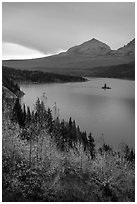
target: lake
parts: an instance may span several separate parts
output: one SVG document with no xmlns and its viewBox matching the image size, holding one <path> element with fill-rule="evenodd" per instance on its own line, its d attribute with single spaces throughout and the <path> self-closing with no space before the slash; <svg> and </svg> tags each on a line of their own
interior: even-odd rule
<svg viewBox="0 0 137 204">
<path fill-rule="evenodd" d="M 51 108 L 55 117 L 59 115 L 60 119 L 68 120 L 70 116 L 75 120 L 77 125 L 79 125 L 81 130 L 84 131 L 91 132 L 96 140 L 96 141 L 104 139 L 107 144 L 111 145 L 116 148 L 117 148 L 120 143 L 123 142 L 127 143 L 130 147 L 135 147 L 135 82 L 133 81 L 116 79 L 100 78 L 89 78 L 89 81 L 85 82 L 65 83 L 36 84 L 20 84 L 21 89 L 25 94 L 22 98 L 22 103 L 24 103 L 32 109 L 34 109 L 34 105 L 38 97 L 44 101 L 45 105 Z M 112 88 L 110 90 L 106 90 L 100 89 L 105 83 Z M 57 106 L 58 110 L 54 108 Z"/>
</svg>

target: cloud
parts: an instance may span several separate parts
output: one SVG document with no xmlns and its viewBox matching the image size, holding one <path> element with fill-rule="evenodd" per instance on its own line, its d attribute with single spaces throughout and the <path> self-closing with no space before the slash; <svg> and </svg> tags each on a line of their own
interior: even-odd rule
<svg viewBox="0 0 137 204">
<path fill-rule="evenodd" d="M 22 45 L 29 48 L 38 50 L 43 53 L 55 53 L 59 49 L 68 49 L 71 47 L 93 38 L 94 37 L 107 44 L 113 49 L 116 49 L 122 46 L 134 38 L 135 34 L 135 2 L 99 2 L 39 2 L 2 2 L 2 37 L 4 42 L 10 42 Z"/>
<path fill-rule="evenodd" d="M 26 47 L 18 44 L 6 42 L 3 42 L 2 45 L 2 58 L 3 60 L 12 59 L 27 59 L 38 58 L 48 56 L 41 52 L 37 50 Z"/>
</svg>

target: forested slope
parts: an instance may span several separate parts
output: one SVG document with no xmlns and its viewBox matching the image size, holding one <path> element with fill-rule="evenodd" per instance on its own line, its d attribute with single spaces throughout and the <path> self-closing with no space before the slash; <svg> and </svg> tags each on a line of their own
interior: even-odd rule
<svg viewBox="0 0 137 204">
<path fill-rule="evenodd" d="M 3 66 L 2 68 L 3 78 L 9 79 L 18 82 L 24 82 L 41 83 L 46 83 L 63 82 L 82 82 L 86 81 L 86 79 L 82 77 L 78 76 L 68 75 L 59 74 L 51 73 L 45 73 L 38 71 L 30 71 L 14 69 Z"/>
<path fill-rule="evenodd" d="M 38 99 L 35 105 L 35 109 L 32 113 L 29 108 L 30 107 L 21 106 L 18 99 L 17 99 L 13 108 L 10 109 L 3 97 L 3 111 L 2 126 L 3 130 L 2 145 L 2 151 L 3 155 L 2 160 L 3 180 L 2 178 L 3 196 L 3 201 L 10 202 L 22 201 L 26 202 L 49 202 L 47 201 L 54 202 L 78 202 L 93 202 L 108 202 L 117 201 L 121 202 L 126 201 L 130 202 L 135 200 L 135 166 L 134 162 L 135 156 L 134 151 L 126 145 L 117 151 L 112 149 L 113 148 L 104 143 L 100 146 L 96 146 L 94 138 L 92 134 L 87 135 L 86 132 L 82 132 L 71 117 L 68 122 L 66 121 L 60 121 L 60 119 L 54 115 L 50 109 L 44 106 L 44 103 Z"/>
</svg>

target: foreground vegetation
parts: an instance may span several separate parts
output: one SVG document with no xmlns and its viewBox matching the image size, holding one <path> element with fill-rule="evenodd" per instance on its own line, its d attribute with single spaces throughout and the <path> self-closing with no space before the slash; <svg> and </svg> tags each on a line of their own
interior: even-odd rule
<svg viewBox="0 0 137 204">
<path fill-rule="evenodd" d="M 99 202 L 103 201 L 106 202 L 119 201 L 117 202 L 135 201 L 135 156 L 134 151 L 125 145 L 118 151 L 114 150 L 107 144 L 96 145 L 92 134 L 87 135 L 86 132 L 82 132 L 75 122 L 75 121 L 70 118 L 68 122 L 60 120 L 55 111 L 54 115 L 50 108 L 45 107 L 43 102 L 38 99 L 35 106 L 35 110 L 31 112 L 29 107 L 21 106 L 18 99 L 14 99 L 9 101 L 4 94 L 3 99 L 3 110 L 2 127 L 3 131 L 2 144 L 2 169 L 3 201 L 10 202 L 32 201 L 30 202 L 38 201 L 49 202 L 53 201 L 60 202 L 69 201 L 78 202 Z"/>
</svg>

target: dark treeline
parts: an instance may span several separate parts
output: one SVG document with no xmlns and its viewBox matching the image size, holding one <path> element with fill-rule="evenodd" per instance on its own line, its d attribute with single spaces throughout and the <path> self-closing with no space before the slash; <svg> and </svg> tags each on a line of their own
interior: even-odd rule
<svg viewBox="0 0 137 204">
<path fill-rule="evenodd" d="M 15 84 L 13 80 L 11 80 L 11 78 L 4 74 L 2 76 L 2 85 L 7 88 L 16 95 L 18 95 L 18 94 L 20 91 L 21 93 L 20 88 L 16 82 Z"/>
<path fill-rule="evenodd" d="M 3 66 L 2 69 L 2 74 L 4 78 L 6 76 L 7 78 L 17 82 L 24 82 L 41 83 L 45 83 L 62 82 L 82 82 L 86 81 L 86 79 L 82 77 L 78 76 L 71 75 L 67 75 L 52 73 L 46 73 L 39 71 L 33 71 L 19 70 L 11 68 L 10 68 Z"/>
</svg>

